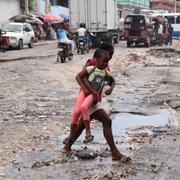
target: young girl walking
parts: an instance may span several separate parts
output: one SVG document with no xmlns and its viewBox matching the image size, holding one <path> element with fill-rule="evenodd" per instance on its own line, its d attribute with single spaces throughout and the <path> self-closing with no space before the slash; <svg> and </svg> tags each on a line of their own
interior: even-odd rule
<svg viewBox="0 0 180 180">
<path fill-rule="evenodd" d="M 107 68 L 109 59 L 109 54 L 104 50 L 96 50 L 95 55 L 96 53 L 96 66 L 89 66 L 82 70 L 76 77 L 76 79 L 81 88 L 81 89 L 76 102 L 73 115 L 72 117 L 71 128 L 76 126 L 80 116 L 82 116 L 84 124 L 86 130 L 86 134 L 85 138 L 84 143 L 88 143 L 93 141 L 94 137 L 91 133 L 90 126 L 90 113 L 89 111 L 93 104 L 99 102 L 97 101 L 101 101 L 101 94 L 105 81 L 109 81 L 113 82 L 110 87 L 106 93 L 109 94 L 111 93 L 115 85 L 115 80 L 107 70 L 104 70 Z M 87 77 L 90 84 L 90 87 L 87 88 L 87 87 L 83 80 L 81 80 L 85 77 Z"/>
</svg>

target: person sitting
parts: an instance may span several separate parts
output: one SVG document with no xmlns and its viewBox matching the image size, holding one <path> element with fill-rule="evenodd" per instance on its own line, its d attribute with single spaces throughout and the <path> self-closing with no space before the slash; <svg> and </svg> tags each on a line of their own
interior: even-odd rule
<svg viewBox="0 0 180 180">
<path fill-rule="evenodd" d="M 82 24 L 81 22 L 80 27 L 77 31 L 78 35 L 78 40 L 80 38 L 84 39 L 87 44 L 88 42 L 88 46 L 90 49 L 92 42 L 91 44 L 90 33 L 86 28 L 86 26 L 83 22 Z"/>
<path fill-rule="evenodd" d="M 67 37 L 73 38 L 72 37 L 66 30 L 66 27 L 64 23 L 63 24 L 62 22 L 61 27 L 58 31 L 57 34 L 59 44 L 60 43 L 62 43 L 67 44 L 71 46 L 71 50 L 73 53 L 74 47 L 74 42 Z"/>
</svg>

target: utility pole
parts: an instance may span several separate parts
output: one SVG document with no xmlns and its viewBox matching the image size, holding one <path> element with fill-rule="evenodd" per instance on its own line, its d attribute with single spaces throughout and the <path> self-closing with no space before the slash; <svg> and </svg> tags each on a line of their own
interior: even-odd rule
<svg viewBox="0 0 180 180">
<path fill-rule="evenodd" d="M 39 2 L 40 1 L 36 0 L 34 2 L 35 11 L 39 13 Z"/>
<path fill-rule="evenodd" d="M 175 2 L 174 7 L 174 13 L 176 13 L 176 7 L 177 9 L 176 4 L 176 0 L 174 0 L 174 4 Z"/>
<path fill-rule="evenodd" d="M 45 13 L 50 13 L 51 9 L 50 1 L 49 0 L 45 0 Z"/>
<path fill-rule="evenodd" d="M 28 14 L 29 14 L 29 4 L 28 0 L 25 0 L 25 13 Z"/>
</svg>

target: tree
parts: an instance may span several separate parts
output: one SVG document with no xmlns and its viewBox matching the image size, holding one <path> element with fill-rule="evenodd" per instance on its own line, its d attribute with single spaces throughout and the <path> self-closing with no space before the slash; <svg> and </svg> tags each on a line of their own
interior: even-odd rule
<svg viewBox="0 0 180 180">
<path fill-rule="evenodd" d="M 28 12 L 34 10 L 34 0 L 20 0 L 20 8 L 22 11 L 23 12 L 30 13 Z"/>
</svg>

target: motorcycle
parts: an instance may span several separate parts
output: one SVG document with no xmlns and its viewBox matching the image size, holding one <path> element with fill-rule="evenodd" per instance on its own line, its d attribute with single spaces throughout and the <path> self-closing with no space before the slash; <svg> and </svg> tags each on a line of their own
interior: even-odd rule
<svg viewBox="0 0 180 180">
<path fill-rule="evenodd" d="M 84 54 L 85 50 L 88 54 L 89 50 L 89 46 L 85 39 L 81 38 L 80 37 L 77 41 L 77 53 L 80 53 L 81 51 L 81 54 Z"/>
<path fill-rule="evenodd" d="M 73 55 L 71 51 L 71 45 L 63 43 L 58 43 L 58 47 L 59 49 L 57 58 L 57 62 L 60 62 L 61 59 L 61 63 L 64 63 L 66 60 L 67 57 L 70 61 L 71 59 L 72 61 Z"/>
<path fill-rule="evenodd" d="M 8 36 L 5 36 L 6 33 L 4 33 L 0 32 L 0 51 L 5 52 L 9 47 L 9 45 L 10 41 Z"/>
</svg>

